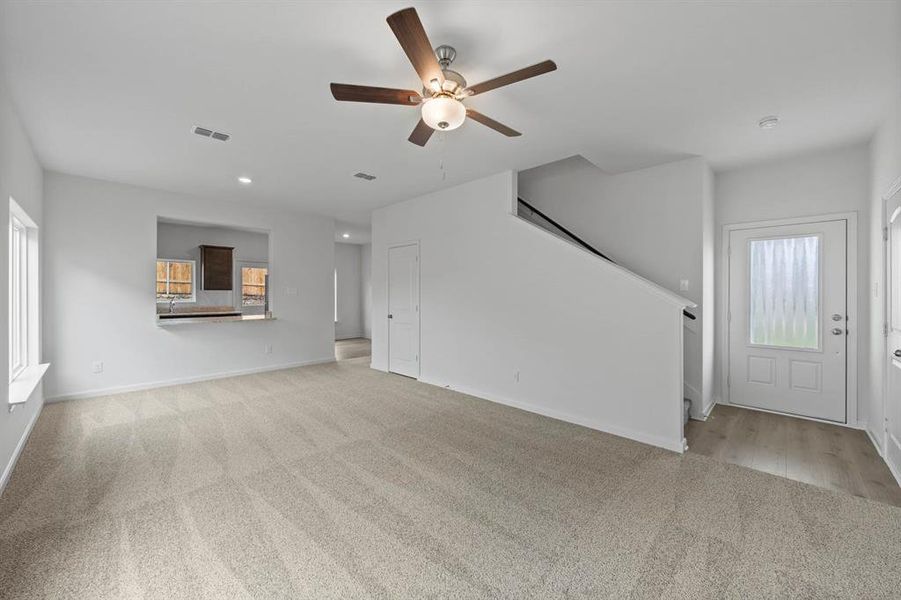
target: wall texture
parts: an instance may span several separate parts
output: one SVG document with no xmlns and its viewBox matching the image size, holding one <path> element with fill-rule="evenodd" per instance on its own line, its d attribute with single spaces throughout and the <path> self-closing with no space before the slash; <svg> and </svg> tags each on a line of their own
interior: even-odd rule
<svg viewBox="0 0 901 600">
<path fill-rule="evenodd" d="M 363 337 L 362 252 L 362 245 L 346 243 L 335 243 L 335 267 L 337 274 L 337 320 L 335 324 L 335 340 Z"/>
<path fill-rule="evenodd" d="M 713 404 L 712 320 L 713 270 L 713 208 L 710 169 L 702 158 L 694 158 L 616 175 L 608 175 L 583 158 L 577 156 L 519 173 L 519 194 L 525 200 L 624 267 L 695 302 L 699 306 L 692 310 L 699 320 L 685 320 L 685 395 L 693 400 L 693 416 L 700 418 Z M 680 280 L 688 280 L 688 289 L 680 291 Z"/>
<path fill-rule="evenodd" d="M 5 91 L 5 86 L 0 80 L 0 199 L 8 211 L 10 196 L 23 208 L 39 227 L 39 243 L 42 247 L 45 234 L 43 230 L 43 177 L 42 168 L 35 156 L 30 142 Z M 40 384 L 25 404 L 17 406 L 13 412 L 8 411 L 6 404 L 8 388 L 4 387 L 2 395 L 3 402 L 0 408 L 0 492 L 5 484 L 15 458 L 43 405 L 43 392 Z M 9 250 L 8 227 L 2 227 L 2 239 L 0 243 L 0 281 L 8 281 Z M 9 340 L 8 319 L 4 318 L 0 320 L 0 339 Z M 8 293 L 0 293 L 0 314 L 8 315 Z M 0 346 L 1 364 L 8 365 L 8 345 L 5 341 Z"/>
<path fill-rule="evenodd" d="M 45 176 L 44 277 L 44 355 L 53 363 L 45 387 L 48 399 L 88 395 L 334 359 L 333 303 L 334 225 L 331 219 L 195 197 L 49 172 Z M 155 320 L 154 272 L 157 249 L 157 217 L 199 222 L 209 222 L 212 214 L 217 225 L 265 230 L 270 233 L 271 309 L 278 320 L 262 322 L 212 323 L 158 327 Z M 92 373 L 92 361 L 103 361 L 103 373 Z M 264 353 L 269 344 L 273 353 Z"/>
<path fill-rule="evenodd" d="M 723 226 L 728 224 L 849 212 L 858 213 L 858 275 L 859 297 L 858 356 L 849 358 L 858 361 L 858 398 L 857 413 L 857 424 L 867 422 L 867 399 L 870 394 L 868 379 L 865 374 L 869 372 L 870 322 L 870 226 L 870 184 L 869 153 L 867 145 L 861 144 L 746 167 L 718 173 L 715 179 L 717 249 L 716 258 L 717 302 L 725 303 L 726 291 L 722 252 Z M 716 313 L 716 396 L 722 398 L 722 365 L 720 360 L 725 333 L 721 310 Z"/>
<path fill-rule="evenodd" d="M 373 315 L 386 314 L 388 245 L 419 239 L 420 246 L 421 380 L 674 450 L 682 450 L 682 303 L 676 296 L 594 256 L 513 215 L 517 176 L 503 173 L 377 210 L 373 213 L 372 291 Z M 372 326 L 373 368 L 388 370 L 387 320 L 375 318 Z"/>
</svg>

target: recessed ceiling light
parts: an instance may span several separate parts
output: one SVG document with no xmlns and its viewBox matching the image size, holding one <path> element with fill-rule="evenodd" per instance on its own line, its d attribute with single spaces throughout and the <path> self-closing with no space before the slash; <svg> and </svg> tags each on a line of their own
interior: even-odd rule
<svg viewBox="0 0 901 600">
<path fill-rule="evenodd" d="M 248 185 L 252 183 L 252 179 L 249 177 L 245 176 L 241 176 L 237 178 L 239 179 L 238 180 L 241 184 Z"/>
<path fill-rule="evenodd" d="M 770 115 L 762 118 L 759 120 L 758 125 L 761 129 L 774 129 L 778 125 L 779 121 L 779 117 L 774 115 Z"/>
<path fill-rule="evenodd" d="M 346 239 L 350 237 L 350 235 L 349 233 L 345 233 L 341 235 L 343 236 L 342 237 Z"/>
</svg>

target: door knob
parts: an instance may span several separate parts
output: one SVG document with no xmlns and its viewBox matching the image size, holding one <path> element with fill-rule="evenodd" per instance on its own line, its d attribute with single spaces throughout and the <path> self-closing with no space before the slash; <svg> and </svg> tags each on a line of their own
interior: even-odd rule
<svg viewBox="0 0 901 600">
<path fill-rule="evenodd" d="M 901 349 L 896 349 L 894 352 L 894 356 L 898 358 L 901 358 Z"/>
<path fill-rule="evenodd" d="M 835 335 L 841 335 L 843 334 L 843 330 L 841 328 L 837 328 L 837 327 L 832 329 L 832 334 Z"/>
<path fill-rule="evenodd" d="M 388 314 L 388 319 L 393 319 L 393 315 L 392 314 Z"/>
<path fill-rule="evenodd" d="M 839 314 L 837 313 L 832 315 L 832 320 L 837 322 L 842 320 L 842 316 Z"/>
</svg>

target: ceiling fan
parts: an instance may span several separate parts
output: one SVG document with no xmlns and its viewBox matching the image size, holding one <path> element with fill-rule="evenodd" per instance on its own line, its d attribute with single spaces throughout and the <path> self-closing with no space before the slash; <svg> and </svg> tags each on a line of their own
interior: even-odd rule
<svg viewBox="0 0 901 600">
<path fill-rule="evenodd" d="M 407 8 L 390 15 L 387 21 L 424 85 L 422 93 L 410 90 L 332 83 L 330 87 L 335 100 L 344 101 L 421 106 L 421 118 L 408 139 L 419 146 L 424 146 L 435 130 L 446 131 L 456 129 L 468 117 L 509 137 L 518 136 L 522 134 L 464 105 L 465 98 L 556 70 L 556 65 L 551 59 L 469 87 L 462 75 L 449 68 L 456 56 L 456 49 L 445 44 L 433 50 L 415 8 Z"/>
</svg>

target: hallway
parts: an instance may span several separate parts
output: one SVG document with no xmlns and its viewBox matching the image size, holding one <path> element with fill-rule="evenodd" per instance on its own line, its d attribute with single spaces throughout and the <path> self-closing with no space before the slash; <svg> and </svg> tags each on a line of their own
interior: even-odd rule
<svg viewBox="0 0 901 600">
<path fill-rule="evenodd" d="M 364 338 L 350 338 L 352 339 L 338 340 L 335 343 L 335 356 L 338 361 L 371 356 L 371 340 Z"/>
</svg>

